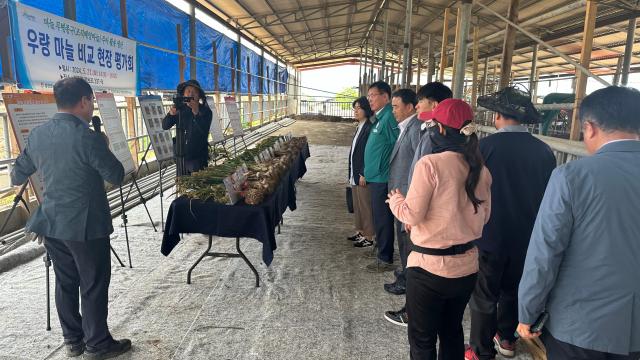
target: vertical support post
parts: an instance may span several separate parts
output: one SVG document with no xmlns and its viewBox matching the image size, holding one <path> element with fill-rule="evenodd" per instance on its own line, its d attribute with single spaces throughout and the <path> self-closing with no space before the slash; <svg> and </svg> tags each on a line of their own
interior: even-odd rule
<svg viewBox="0 0 640 360">
<path fill-rule="evenodd" d="M 236 75 L 235 56 L 234 54 L 235 52 L 234 48 L 230 49 L 230 56 L 231 76 L 231 91 L 233 96 L 235 97 L 237 96 L 236 85 Z"/>
<path fill-rule="evenodd" d="M 369 64 L 368 53 L 369 45 L 368 38 L 365 43 L 364 54 L 364 59 L 363 80 L 363 88 L 366 88 L 370 82 L 369 78 L 368 77 L 368 68 Z"/>
<path fill-rule="evenodd" d="M 63 5 L 64 17 L 70 20 L 76 21 L 77 20 L 76 15 L 76 1 L 74 0 L 64 0 Z"/>
<path fill-rule="evenodd" d="M 479 86 L 478 77 L 478 73 L 479 63 L 478 65 L 479 57 L 479 28 L 477 25 L 474 27 L 473 38 L 473 52 L 472 75 L 472 83 L 471 104 L 474 109 L 476 108 L 477 98 Z"/>
<path fill-rule="evenodd" d="M 388 1 L 385 6 L 385 17 L 384 28 L 383 33 L 384 31 L 383 49 L 383 53 L 381 69 L 381 74 L 380 78 L 386 81 L 385 76 L 387 64 L 386 66 L 387 55 L 388 33 L 389 14 Z"/>
<path fill-rule="evenodd" d="M 624 61 L 624 56 L 620 56 L 618 59 L 618 60 L 615 73 L 613 78 L 613 82 L 612 85 L 614 86 L 618 86 L 620 83 L 620 79 Z"/>
<path fill-rule="evenodd" d="M 489 60 L 488 56 L 486 56 L 484 60 L 484 64 L 483 73 L 481 84 L 481 88 L 480 92 L 482 96 L 487 94 L 487 83 Z"/>
<path fill-rule="evenodd" d="M 589 68 L 593 43 L 593 37 L 597 12 L 597 4 L 596 0 L 588 0 L 586 9 L 582 48 L 580 60 L 580 65 L 587 69 Z M 576 69 L 577 78 L 576 87 L 576 93 L 573 111 L 573 115 L 570 134 L 570 140 L 580 140 L 581 126 L 578 112 L 580 104 L 585 95 L 588 77 L 585 73 Z"/>
<path fill-rule="evenodd" d="M 635 32 L 637 21 L 636 17 L 630 19 L 628 24 L 625 50 L 623 64 L 623 68 L 621 76 L 621 86 L 628 86 L 628 80 L 630 71 L 631 59 L 633 51 Z"/>
<path fill-rule="evenodd" d="M 241 82 L 242 74 L 242 59 L 241 42 L 241 38 L 239 34 L 237 36 L 237 47 L 235 63 L 236 65 L 236 90 L 238 95 L 237 102 L 238 109 L 242 120 L 244 120 L 242 97 L 242 89 L 241 85 L 242 81 Z"/>
<path fill-rule="evenodd" d="M 122 36 L 128 38 L 128 21 L 126 4 L 126 0 L 120 0 L 120 12 L 121 28 Z"/>
<path fill-rule="evenodd" d="M 184 82 L 184 78 L 185 60 L 184 56 L 182 52 L 182 46 L 181 25 L 179 24 L 176 25 L 177 47 L 177 51 L 183 55 L 179 55 L 178 59 L 179 65 L 179 78 L 181 83 Z"/>
<path fill-rule="evenodd" d="M 403 66 L 402 87 L 408 88 L 411 77 L 410 75 L 411 67 L 410 45 L 411 39 L 411 25 L 413 5 L 413 0 L 406 0 L 405 27 L 404 31 L 403 54 Z"/>
<path fill-rule="evenodd" d="M 442 43 L 440 59 L 440 66 L 438 79 L 440 82 L 444 82 L 444 72 L 448 61 L 447 57 L 448 39 L 449 24 L 450 8 L 446 7 L 444 14 L 444 21 L 442 39 Z"/>
<path fill-rule="evenodd" d="M 418 48 L 417 51 L 417 65 L 416 84 L 416 92 L 418 91 L 420 87 L 421 73 L 421 64 L 422 60 L 421 57 L 420 48 Z"/>
<path fill-rule="evenodd" d="M 196 43 L 197 39 L 196 34 L 196 25 L 195 10 L 195 6 L 190 5 L 189 28 L 189 37 L 190 45 L 189 43 L 190 51 L 190 78 L 195 80 L 197 76 L 196 70 L 197 62 L 195 58 L 196 56 L 196 48 L 197 50 Z"/>
<path fill-rule="evenodd" d="M 532 49 L 532 63 L 530 76 L 529 81 L 529 91 L 532 95 L 532 100 L 535 104 L 535 100 L 533 97 L 534 92 L 536 92 L 535 89 L 537 87 L 537 83 L 535 80 L 537 69 L 538 48 L 538 44 L 535 44 Z"/>
<path fill-rule="evenodd" d="M 508 23 L 507 26 L 504 37 L 501 69 L 499 89 L 501 89 L 509 85 L 511 78 L 512 59 L 515 47 L 516 33 L 516 29 Z M 510 3 L 508 13 L 508 18 L 512 23 L 518 24 L 518 16 L 519 0 L 510 0 Z"/>
<path fill-rule="evenodd" d="M 359 67 L 359 73 L 358 80 L 359 78 L 358 92 L 359 96 L 362 96 L 363 95 L 362 91 L 363 87 L 362 70 L 363 64 L 363 58 L 362 54 L 363 50 L 363 47 L 360 47 Z"/>
<path fill-rule="evenodd" d="M 127 111 L 127 133 L 129 138 L 133 138 L 139 136 L 136 132 L 135 125 L 136 103 L 136 97 L 126 97 Z M 133 148 L 134 160 L 137 165 L 138 159 L 138 155 L 140 151 L 139 147 L 139 143 L 138 139 L 133 141 Z"/>
<path fill-rule="evenodd" d="M 375 38 L 373 33 L 372 32 L 371 45 L 371 55 L 370 59 L 371 65 L 369 71 L 369 80 L 370 82 L 374 82 L 374 76 L 375 56 Z"/>
<path fill-rule="evenodd" d="M 460 40 L 460 28 L 462 21 L 461 17 L 462 15 L 460 1 L 458 0 L 458 9 L 456 15 L 456 23 L 454 39 L 454 57 L 452 65 L 452 82 L 451 87 L 454 92 L 456 91 L 453 89 L 454 85 L 456 76 L 456 65 L 458 53 L 457 48 L 458 50 L 458 44 Z"/>
<path fill-rule="evenodd" d="M 249 119 L 250 127 L 253 127 L 253 113 L 252 94 L 251 85 L 252 81 L 250 67 L 250 58 L 248 55 L 246 58 L 247 79 L 248 87 L 247 85 L 248 93 L 248 105 Z"/>
<path fill-rule="evenodd" d="M 433 77 L 435 69 L 435 59 L 433 55 L 433 49 L 432 34 L 429 34 L 428 36 L 427 55 L 427 59 L 428 63 L 427 68 L 427 83 L 431 83 L 433 81 Z"/>
<path fill-rule="evenodd" d="M 219 66 L 217 52 L 217 45 L 215 41 L 212 42 L 213 59 L 214 65 L 213 63 L 214 77 L 214 93 L 216 103 L 215 105 L 216 107 L 221 103 L 220 99 L 219 78 Z"/>
<path fill-rule="evenodd" d="M 264 101 L 263 103 L 264 97 L 264 49 L 261 48 L 260 60 L 259 73 L 259 103 L 260 123 L 261 127 L 264 123 Z M 300 98 L 296 95 L 296 102 Z M 299 78 L 297 74 L 296 79 L 296 83 Z M 296 114 L 298 111 L 296 107 Z"/>
<path fill-rule="evenodd" d="M 472 4 L 471 0 L 462 0 L 458 2 L 459 9 L 458 10 L 459 34 L 459 38 L 456 45 L 453 84 L 453 98 L 462 98 L 464 93 L 464 83 L 466 70 L 467 54 L 467 48 L 469 28 L 471 17 L 471 10 Z"/>
</svg>

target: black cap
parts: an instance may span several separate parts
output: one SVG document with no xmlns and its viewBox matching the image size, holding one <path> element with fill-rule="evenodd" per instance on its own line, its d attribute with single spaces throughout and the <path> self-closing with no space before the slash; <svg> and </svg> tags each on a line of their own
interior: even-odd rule
<svg viewBox="0 0 640 360">
<path fill-rule="evenodd" d="M 514 119 L 523 124 L 533 124 L 541 122 L 541 117 L 539 113 L 532 104 L 530 94 L 514 87 L 507 87 L 497 92 L 492 94 L 479 97 L 477 101 L 478 106 L 503 114 Z"/>
</svg>

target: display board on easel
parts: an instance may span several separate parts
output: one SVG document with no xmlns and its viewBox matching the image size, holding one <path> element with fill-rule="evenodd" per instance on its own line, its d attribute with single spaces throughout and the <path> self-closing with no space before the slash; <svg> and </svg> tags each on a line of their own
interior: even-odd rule
<svg viewBox="0 0 640 360">
<path fill-rule="evenodd" d="M 27 146 L 27 140 L 31 132 L 34 128 L 47 122 L 57 113 L 57 108 L 54 96 L 50 94 L 2 93 L 2 95 L 20 152 Z M 32 187 L 39 202 L 43 201 L 44 187 L 44 180 L 40 171 L 37 171 L 34 176 L 30 177 Z"/>
<path fill-rule="evenodd" d="M 237 105 L 235 97 L 230 96 L 224 98 L 227 112 L 229 117 L 230 124 L 232 128 L 234 137 L 240 137 L 244 136 L 244 132 L 242 127 L 240 115 Z"/>
<path fill-rule="evenodd" d="M 162 121 L 165 116 L 165 112 L 163 110 L 162 97 L 155 95 L 148 95 L 138 97 L 148 135 L 149 135 L 154 152 L 157 160 L 160 161 L 168 160 L 173 158 L 173 143 L 170 131 L 162 129 Z"/>
<path fill-rule="evenodd" d="M 127 141 L 115 100 L 114 95 L 110 93 L 96 93 L 95 97 L 104 127 L 105 132 L 109 140 L 109 145 L 110 149 L 122 164 L 126 175 L 136 171 L 136 165 L 133 160 Z"/>
<path fill-rule="evenodd" d="M 216 143 L 224 142 L 225 139 L 221 124 L 219 115 L 216 104 L 214 102 L 210 102 L 210 108 L 212 112 L 212 120 L 211 125 L 209 131 L 212 137 L 213 142 Z"/>
</svg>

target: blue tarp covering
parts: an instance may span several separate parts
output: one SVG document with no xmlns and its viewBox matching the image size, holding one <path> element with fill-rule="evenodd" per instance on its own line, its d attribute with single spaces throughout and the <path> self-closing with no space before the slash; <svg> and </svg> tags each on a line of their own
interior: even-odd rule
<svg viewBox="0 0 640 360">
<path fill-rule="evenodd" d="M 279 93 L 286 93 L 287 89 L 288 74 L 286 66 L 279 66 L 278 69 L 278 81 L 280 82 L 278 86 L 279 90 Z"/>
<path fill-rule="evenodd" d="M 82 0 L 77 2 L 76 9 L 76 14 L 77 22 L 82 23 L 107 32 L 122 36 L 122 29 L 120 13 L 120 0 Z M 50 2 L 48 1 L 40 1 L 43 2 Z"/>
<path fill-rule="evenodd" d="M 189 37 L 189 19 L 188 15 L 164 1 L 132 0 L 127 0 L 127 17 L 129 33 L 129 38 L 137 41 L 172 50 L 178 50 L 178 42 L 176 32 L 176 25 L 181 24 L 182 52 L 188 54 L 190 46 Z M 175 89 L 179 81 L 179 71 L 178 56 L 170 53 L 164 53 L 159 50 L 152 49 L 139 44 L 138 51 L 140 89 Z M 189 60 L 185 58 L 185 78 L 189 79 Z"/>
<path fill-rule="evenodd" d="M 190 54 L 189 27 L 189 16 L 164 0 L 126 0 L 129 38 L 139 42 L 137 52 L 139 67 L 139 89 L 157 89 L 170 90 L 175 88 L 180 79 L 178 55 L 142 45 L 142 43 L 176 51 L 178 46 L 176 31 L 176 25 L 181 24 L 182 53 Z M 234 67 L 236 60 L 236 54 L 239 44 L 196 19 L 196 57 L 213 62 L 212 45 L 215 41 L 217 52 L 217 60 L 219 64 L 219 90 L 223 92 L 231 92 L 233 87 L 230 67 Z M 286 92 L 286 85 L 274 83 L 274 78 L 286 83 L 288 76 L 285 67 L 278 67 L 272 62 L 268 60 L 261 61 L 260 55 L 241 45 L 241 70 L 251 74 L 251 92 L 257 95 L 260 91 L 260 82 L 262 81 L 264 93 Z M 76 16 L 78 22 L 118 35 L 122 35 L 119 0 L 76 0 Z M 214 91 L 214 68 L 212 64 L 202 61 L 196 61 L 196 77 L 207 91 Z M 18 0 L 22 3 L 59 16 L 64 16 L 63 0 Z M 241 93 L 248 93 L 247 73 L 241 73 Z M 184 79 L 190 78 L 190 60 L 185 58 Z M 259 78 L 261 62 L 265 79 Z M 247 58 L 249 58 L 249 68 L 247 68 Z"/>
<path fill-rule="evenodd" d="M 199 58 L 213 61 L 213 44 L 215 41 L 217 56 L 217 63 L 226 66 L 231 66 L 231 55 L 232 51 L 236 46 L 237 43 L 201 22 L 196 19 L 196 32 L 197 36 L 196 43 L 196 56 Z M 199 61 L 197 65 L 197 78 L 201 84 L 205 89 L 210 91 L 214 90 L 214 68 L 212 64 Z M 231 91 L 231 70 L 220 65 L 219 70 L 219 87 L 220 91 Z"/>
<path fill-rule="evenodd" d="M 63 0 L 20 0 L 19 2 L 26 5 L 31 6 L 50 13 L 60 16 L 64 16 L 64 4 Z"/>
</svg>

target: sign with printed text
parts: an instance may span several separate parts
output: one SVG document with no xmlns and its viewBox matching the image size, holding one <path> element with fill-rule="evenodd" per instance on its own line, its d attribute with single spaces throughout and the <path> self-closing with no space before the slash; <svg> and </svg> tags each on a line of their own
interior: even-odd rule
<svg viewBox="0 0 640 360">
<path fill-rule="evenodd" d="M 114 96 L 112 93 L 94 93 L 103 124 L 104 130 L 109 140 L 109 147 L 114 154 L 122 164 L 126 174 L 133 173 L 136 169 L 122 124 L 119 111 L 118 112 Z"/>
<path fill-rule="evenodd" d="M 152 95 L 138 97 L 144 120 L 157 160 L 160 161 L 168 160 L 173 158 L 173 143 L 170 131 L 162 129 L 162 121 L 166 114 L 164 113 L 161 96 Z"/>
<path fill-rule="evenodd" d="M 229 118 L 230 124 L 232 128 L 234 137 L 239 137 L 244 135 L 244 133 L 241 122 L 239 110 L 236 101 L 235 97 L 229 96 L 231 97 L 225 97 L 225 102 L 226 108 Z"/>
<path fill-rule="evenodd" d="M 217 109 L 217 105 L 213 101 L 208 104 L 210 104 L 210 108 L 212 112 L 212 120 L 211 125 L 209 131 L 212 137 L 213 141 L 217 143 L 225 140 L 220 120 Z"/>
<path fill-rule="evenodd" d="M 55 82 L 64 78 L 76 76 L 84 78 L 92 87 L 94 91 L 105 91 L 124 96 L 132 96 L 136 94 L 137 65 L 136 60 L 136 42 L 125 38 L 84 25 L 13 1 L 9 1 L 12 38 L 16 73 L 19 87 L 32 90 L 51 91 Z"/>
<path fill-rule="evenodd" d="M 29 135 L 34 128 L 43 124 L 50 120 L 57 112 L 55 100 L 53 95 L 43 94 L 25 94 L 3 93 L 2 95 L 18 146 L 21 152 L 25 149 Z M 44 180 L 40 171 L 36 171 L 35 176 L 30 177 L 31 184 L 34 191 L 39 202 L 43 201 L 44 187 Z"/>
</svg>

